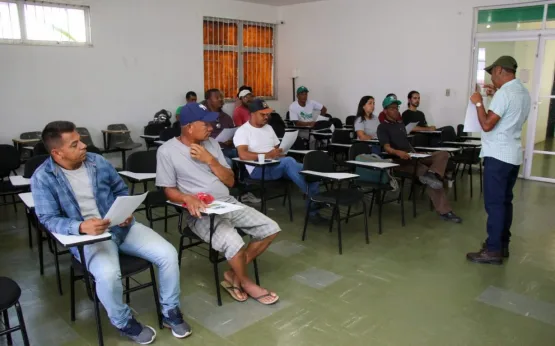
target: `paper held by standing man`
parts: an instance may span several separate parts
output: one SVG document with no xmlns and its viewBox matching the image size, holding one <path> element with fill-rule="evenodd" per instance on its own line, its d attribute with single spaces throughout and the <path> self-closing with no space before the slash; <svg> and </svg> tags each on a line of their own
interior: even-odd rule
<svg viewBox="0 0 555 346">
<path fill-rule="evenodd" d="M 470 100 L 467 107 L 463 131 L 466 132 L 481 132 L 482 128 L 479 122 L 478 117 L 477 107 Z"/>
</svg>

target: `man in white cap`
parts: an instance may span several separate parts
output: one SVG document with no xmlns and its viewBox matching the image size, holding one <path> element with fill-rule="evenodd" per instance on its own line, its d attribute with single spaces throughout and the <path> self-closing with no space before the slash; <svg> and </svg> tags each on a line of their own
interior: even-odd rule
<svg viewBox="0 0 555 346">
<path fill-rule="evenodd" d="M 233 119 L 235 126 L 239 127 L 249 121 L 250 117 L 250 112 L 248 108 L 248 104 L 252 101 L 253 98 L 252 91 L 248 89 L 244 89 L 238 93 L 238 98 L 241 103 L 233 112 Z"/>
</svg>

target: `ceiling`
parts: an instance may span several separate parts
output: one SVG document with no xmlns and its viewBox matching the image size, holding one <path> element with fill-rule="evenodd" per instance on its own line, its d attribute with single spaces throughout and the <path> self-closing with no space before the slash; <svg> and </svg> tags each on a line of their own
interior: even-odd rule
<svg viewBox="0 0 555 346">
<path fill-rule="evenodd" d="M 321 0 L 235 0 L 237 1 L 241 1 L 254 3 L 267 5 L 278 6 L 284 6 L 310 2 L 323 1 Z"/>
</svg>

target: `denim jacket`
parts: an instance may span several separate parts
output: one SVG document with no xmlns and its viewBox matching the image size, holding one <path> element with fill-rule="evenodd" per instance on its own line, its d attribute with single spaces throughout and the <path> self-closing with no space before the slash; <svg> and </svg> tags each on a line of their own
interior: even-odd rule
<svg viewBox="0 0 555 346">
<path fill-rule="evenodd" d="M 65 235 L 79 235 L 79 226 L 84 220 L 72 188 L 64 173 L 51 157 L 36 170 L 31 179 L 31 189 L 35 205 L 35 212 L 41 224 L 49 231 Z M 129 194 L 128 187 L 111 164 L 100 155 L 88 153 L 84 162 L 88 174 L 99 213 L 104 218 L 117 196 L 125 196 Z M 114 226 L 110 228 L 113 240 L 119 245 L 123 242 L 132 224 L 127 227 Z M 76 251 L 71 251 L 76 255 Z"/>
</svg>

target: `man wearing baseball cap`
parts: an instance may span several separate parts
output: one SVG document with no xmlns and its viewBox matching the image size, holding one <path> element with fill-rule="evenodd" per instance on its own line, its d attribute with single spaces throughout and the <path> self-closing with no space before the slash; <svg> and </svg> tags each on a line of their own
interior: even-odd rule
<svg viewBox="0 0 555 346">
<path fill-rule="evenodd" d="M 467 254 L 467 259 L 473 262 L 491 264 L 502 264 L 504 258 L 509 257 L 509 246 L 513 213 L 513 189 L 517 179 L 520 166 L 523 161 L 521 138 L 522 129 L 530 111 L 531 101 L 529 92 L 519 79 L 515 77 L 518 65 L 515 59 L 510 56 L 502 56 L 484 70 L 491 76 L 491 91 L 494 95 L 487 111 L 484 106 L 481 94 L 477 92 L 471 96 L 471 102 L 476 105 L 479 122 L 482 128 L 482 148 L 480 156 L 484 158 L 484 202 L 486 211 L 488 215 L 487 226 L 488 237 L 482 245 L 481 251 Z"/>
<path fill-rule="evenodd" d="M 276 165 L 265 167 L 264 172 L 264 180 L 275 180 L 283 178 L 287 178 L 296 184 L 304 194 L 305 192 L 311 197 L 319 193 L 319 183 L 313 183 L 307 184 L 303 176 L 298 173 L 302 170 L 303 166 L 291 157 L 284 157 L 284 153 L 279 147 L 280 142 L 273 129 L 268 123 L 269 117 L 273 110 L 268 106 L 264 100 L 257 99 L 249 104 L 249 109 L 251 113 L 250 120 L 237 130 L 234 137 L 234 143 L 237 148 L 239 157 L 243 160 L 258 160 L 258 154 L 265 154 L 265 158 L 272 159 L 279 159 L 280 163 Z M 246 165 L 246 168 L 251 178 L 256 179 L 262 179 L 263 168 Z M 320 222 L 324 220 L 315 209 L 308 214 L 312 222 Z"/>
<path fill-rule="evenodd" d="M 294 122 L 298 126 L 308 126 L 312 127 L 316 121 L 313 118 L 313 111 L 320 111 L 320 114 L 323 115 L 327 114 L 327 108 L 322 104 L 316 101 L 308 99 L 308 94 L 309 90 L 304 86 L 300 86 L 296 92 L 297 96 L 297 100 L 290 105 L 289 110 L 289 120 Z"/>
<path fill-rule="evenodd" d="M 419 159 L 415 166 L 413 159 L 410 154 L 416 152 L 408 140 L 406 129 L 399 112 L 399 106 L 402 102 L 391 96 L 384 98 L 382 103 L 385 113 L 384 122 L 378 126 L 377 135 L 381 145 L 387 153 L 399 158 L 394 160 L 399 166 L 394 169 L 411 173 L 416 169 L 416 173 L 421 183 L 427 186 L 426 191 L 432 202 L 435 209 L 443 220 L 461 224 L 462 219 L 453 212 L 443 187 L 443 179 L 449 158 L 449 153 L 441 151 L 432 153 L 430 157 Z"/>
<path fill-rule="evenodd" d="M 249 296 L 261 303 L 267 305 L 276 303 L 279 298 L 276 294 L 257 285 L 248 276 L 246 266 L 267 248 L 280 230 L 278 224 L 260 212 L 239 202 L 229 194 L 229 190 L 234 184 L 234 173 L 228 165 L 217 141 L 210 137 L 212 129 L 211 123 L 219 116 L 219 112 L 209 112 L 204 106 L 197 104 L 187 104 L 181 110 L 181 136 L 169 140 L 158 149 L 157 158 L 156 185 L 164 188 L 165 195 L 170 201 L 185 205 L 188 211 L 186 219 L 188 225 L 194 233 L 206 242 L 211 241 L 214 249 L 224 254 L 232 269 L 224 273 L 224 280 L 221 284 L 234 300 L 241 302 L 246 301 Z M 228 213 L 223 216 L 216 216 L 214 222 L 217 230 L 210 236 L 210 217 L 202 215 L 202 211 L 208 206 L 196 196 L 200 193 L 210 194 L 215 200 L 242 206 L 239 210 Z M 235 228 L 240 228 L 254 239 L 245 249 L 243 240 Z"/>
<path fill-rule="evenodd" d="M 248 108 L 248 104 L 252 101 L 253 96 L 251 91 L 246 89 L 239 92 L 237 96 L 241 103 L 233 112 L 233 120 L 236 126 L 240 126 L 249 121 L 250 113 Z"/>
</svg>

